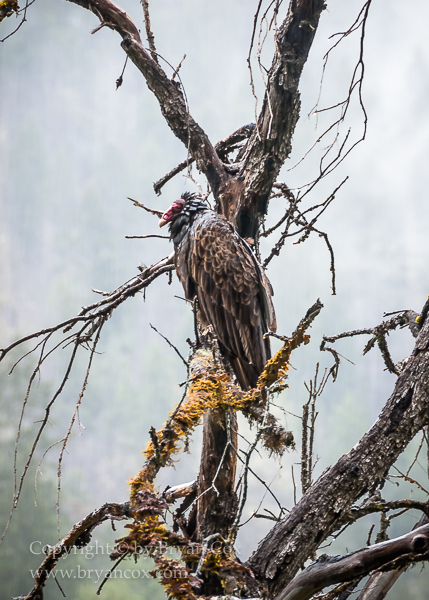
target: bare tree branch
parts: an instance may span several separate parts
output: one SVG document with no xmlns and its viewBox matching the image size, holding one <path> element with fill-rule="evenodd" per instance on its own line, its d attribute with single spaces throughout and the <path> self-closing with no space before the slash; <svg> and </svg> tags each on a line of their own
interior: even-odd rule
<svg viewBox="0 0 429 600">
<path fill-rule="evenodd" d="M 156 216 L 159 218 L 162 216 L 163 212 L 158 210 L 149 208 L 144 205 L 138 201 L 132 198 L 128 197 L 129 200 L 133 202 L 134 206 L 141 208 L 142 208 L 147 212 Z"/>
<path fill-rule="evenodd" d="M 275 54 L 271 68 L 268 74 L 267 88 L 257 126 L 248 143 L 243 159 L 240 174 L 244 179 L 240 201 L 222 211 L 236 226 L 242 236 L 254 238 L 256 230 L 256 214 L 266 214 L 269 195 L 282 165 L 290 153 L 292 137 L 299 114 L 300 104 L 298 86 L 303 67 L 306 61 L 318 25 L 320 14 L 325 6 L 323 0 L 292 0 L 286 18 L 276 32 L 275 41 Z M 221 204 L 227 199 L 220 199 Z"/>
<path fill-rule="evenodd" d="M 323 556 L 297 576 L 274 600 L 307 600 L 323 588 L 338 582 L 350 581 L 358 576 L 362 577 L 377 568 L 389 566 L 393 567 L 396 561 L 400 559 L 402 563 L 409 564 L 416 561 L 429 559 L 429 525 L 424 525 L 416 530 L 402 536 L 352 553 L 344 557 L 331 557 Z"/>
<path fill-rule="evenodd" d="M 149 11 L 149 4 L 148 0 L 141 0 L 143 8 L 144 14 L 145 26 L 147 39 L 149 44 L 150 52 L 153 60 L 159 64 L 158 57 L 156 50 L 154 36 L 152 31 L 151 26 Z"/>
<path fill-rule="evenodd" d="M 325 345 L 328 342 L 332 343 L 340 339 L 360 335 L 372 335 L 372 337 L 365 346 L 363 352 L 364 355 L 370 351 L 377 342 L 387 369 L 392 373 L 398 375 L 400 374 L 398 367 L 394 365 L 387 345 L 387 341 L 386 337 L 390 331 L 408 326 L 415 338 L 419 330 L 419 326 L 416 322 L 417 313 L 411 310 L 397 311 L 396 316 L 384 321 L 375 327 L 343 332 L 334 336 L 324 336 L 320 348 L 323 351 L 332 352 L 337 366 L 339 365 L 339 360 L 338 353 L 331 347 Z"/>
<path fill-rule="evenodd" d="M 383 600 L 389 591 L 393 586 L 404 571 L 405 571 L 406 567 L 395 569 L 388 571 L 375 571 L 364 585 L 364 587 L 357 600 Z M 413 531 L 424 525 L 428 524 L 429 520 L 426 514 L 423 514 L 417 524 L 413 527 Z"/>
<path fill-rule="evenodd" d="M 228 175 L 216 152 L 206 134 L 191 116 L 183 94 L 178 84 L 169 78 L 150 53 L 144 48 L 137 28 L 126 12 L 109 0 L 68 0 L 89 10 L 95 14 L 101 22 L 110 28 L 118 32 L 123 39 L 122 46 L 124 50 L 146 79 L 149 89 L 153 92 L 159 103 L 163 115 L 173 132 L 183 143 L 197 164 L 197 168 L 205 174 L 215 195 L 218 191 L 221 184 L 226 182 Z"/>
<path fill-rule="evenodd" d="M 359 333 L 371 333 L 365 352 L 378 343 L 388 369 L 399 376 L 396 388 L 375 425 L 354 448 L 312 484 L 315 402 L 331 373 L 335 377 L 340 355 L 329 347 L 337 362 L 318 386 L 316 377 L 308 389 L 310 396 L 303 415 L 302 485 L 304 496 L 287 517 L 282 518 L 285 510 L 270 488 L 250 467 L 250 459 L 259 439 L 270 451 L 279 455 L 293 444 L 293 437 L 269 411 L 271 396 L 284 388 L 292 350 L 310 340 L 306 331 L 323 306 L 319 300 L 306 314 L 291 338 L 281 338 L 285 344 L 267 364 L 254 389 L 243 393 L 232 382 L 211 344 L 205 354 L 192 343 L 195 353 L 189 364 L 173 346 L 190 372 L 182 399 L 161 430 L 151 428 L 144 466 L 131 483 L 131 500 L 134 520 L 128 539 L 160 540 L 165 533 L 171 544 L 178 539 L 157 516 L 168 507 L 166 499 L 186 498 L 173 520 L 188 536 L 203 542 L 203 554 L 199 559 L 191 581 L 181 597 L 165 588 L 170 595 L 194 600 L 193 587 L 205 595 L 224 586 L 225 593 L 236 591 L 237 562 L 228 565 L 228 576 L 210 566 L 209 541 L 222 537 L 234 541 L 246 501 L 248 474 L 255 474 L 280 507 L 280 516 L 270 515 L 277 523 L 248 562 L 256 577 L 256 586 L 278 600 L 309 598 L 313 593 L 335 582 L 348 582 L 341 589 L 342 599 L 348 596 L 363 576 L 379 566 L 395 568 L 429 557 L 429 526 L 422 527 L 418 532 L 356 552 L 340 559 L 322 558 L 294 579 L 298 570 L 328 536 L 342 527 L 372 512 L 382 512 L 381 534 L 385 535 L 389 520 L 400 513 L 386 517 L 388 510 L 415 508 L 428 514 L 428 504 L 409 500 L 368 502 L 356 508 L 353 503 L 364 494 L 372 494 L 384 480 L 390 467 L 418 430 L 429 424 L 429 340 L 428 309 L 423 310 L 417 327 L 419 332 L 413 356 L 400 368 L 393 364 L 385 338 L 390 329 L 406 324 L 403 314 L 375 328 L 324 339 L 323 343 Z M 180 65 L 168 76 L 160 65 L 150 21 L 148 0 L 142 0 L 149 52 L 143 47 L 139 30 L 126 13 L 109 0 L 68 0 L 93 12 L 103 26 L 117 31 L 122 38 L 122 47 L 143 75 L 171 129 L 187 150 L 189 157 L 154 185 L 157 194 L 168 180 L 195 161 L 198 169 L 205 174 L 215 197 L 216 208 L 234 224 L 240 234 L 255 243 L 257 256 L 259 227 L 270 198 L 281 195 L 290 203 L 282 218 L 262 235 L 266 236 L 286 225 L 264 265 L 280 252 L 288 236 L 301 235 L 297 243 L 305 241 L 313 231 L 323 238 L 330 253 L 333 293 L 335 289 L 334 252 L 326 233 L 315 228 L 317 218 L 324 212 L 345 180 L 323 201 L 304 210 L 298 205 L 324 175 L 332 171 L 357 144 L 348 149 L 349 131 L 333 159 L 330 153 L 339 135 L 322 156 L 318 177 L 307 186 L 305 193 L 292 194 L 285 184 L 275 184 L 279 171 L 291 151 L 291 141 L 300 110 L 298 85 L 325 3 L 321 0 L 291 0 L 287 15 L 278 28 L 277 21 L 281 0 L 272 0 L 261 16 L 257 59 L 264 80 L 265 94 L 262 109 L 255 125 L 245 125 L 213 147 L 204 130 L 192 119 L 183 86 L 175 81 Z M 52 334 L 62 329 L 65 335 L 77 325 L 81 329 L 63 338 L 60 344 L 72 344 L 72 353 L 64 377 L 48 406 L 19 483 L 15 472 L 15 509 L 24 478 L 54 401 L 61 392 L 73 365 L 78 347 L 95 337 L 81 391 L 69 427 L 63 439 L 58 466 L 58 495 L 60 490 L 62 458 L 86 385 L 102 326 L 117 306 L 149 285 L 159 275 L 173 271 L 173 255 L 168 256 L 95 303 L 83 308 L 75 318 L 27 336 L 0 351 L 0 361 L 18 344 L 43 337 L 29 353 L 41 348 L 39 361 L 31 376 L 21 418 L 34 380 L 46 358 L 58 347 L 45 351 Z M 161 467 L 173 464 L 179 441 L 186 440 L 203 415 L 205 420 L 203 453 L 198 481 L 169 489 L 161 499 L 154 491 L 154 479 Z M 76 525 L 60 543 L 58 552 L 65 554 L 72 545 L 87 545 L 93 527 L 107 518 L 130 518 L 129 505 L 106 505 Z M 366 21 L 371 0 L 367 1 L 354 24 L 341 39 L 361 27 L 360 58 L 352 76 L 347 99 L 330 108 L 340 108 L 341 116 L 320 138 L 345 119 L 353 91 L 357 88 L 364 117 L 364 138 L 367 118 L 362 100 L 363 48 Z M 256 437 L 242 460 L 237 449 L 237 430 L 234 419 L 238 409 L 259 426 Z M 261 25 L 275 28 L 275 56 L 266 77 L 260 55 L 266 37 Z M 57 555 L 53 550 L 38 571 L 36 586 L 28 597 L 35 600 L 56 563 Z M 235 473 L 237 457 L 244 462 L 241 500 L 236 498 Z M 256 12 L 248 61 L 254 91 L 250 57 L 262 8 L 260 0 Z M 121 559 L 134 551 L 130 544 L 124 555 L 119 547 L 115 554 Z M 194 517 L 185 522 L 184 512 L 193 505 Z M 157 565 L 169 566 L 159 553 Z M 149 538 L 160 523 L 159 537 Z M 155 215 L 160 212 L 132 202 Z M 205 588 L 198 576 L 206 577 Z M 209 580 L 215 574 L 217 578 L 213 585 Z M 404 478 L 412 482 L 408 471 Z"/>
<path fill-rule="evenodd" d="M 338 529 L 345 515 L 358 498 L 376 488 L 385 478 L 387 468 L 392 465 L 417 432 L 429 423 L 429 319 L 426 319 L 416 341 L 416 346 L 396 384 L 394 392 L 387 402 L 378 420 L 354 448 L 340 458 L 336 465 L 326 470 L 307 492 L 288 517 L 278 524 L 262 542 L 247 564 L 261 578 L 269 585 L 271 593 L 279 593 L 289 582 L 303 563 L 317 548 L 321 542 Z"/>
<path fill-rule="evenodd" d="M 226 138 L 220 141 L 215 145 L 215 149 L 219 157 L 224 163 L 228 162 L 228 155 L 238 149 L 243 147 L 242 145 L 245 140 L 249 138 L 255 127 L 254 122 L 241 127 Z M 194 161 L 193 157 L 189 157 L 180 163 L 168 173 L 156 182 L 154 184 L 154 190 L 157 195 L 160 195 L 162 187 L 175 176 L 186 168 L 190 166 Z M 230 172 L 233 172 L 233 169 L 238 170 L 237 166 L 233 165 L 229 169 L 225 163 L 225 168 Z"/>
<path fill-rule="evenodd" d="M 46 336 L 60 330 L 69 331 L 77 324 L 82 322 L 87 324 L 95 322 L 99 319 L 109 317 L 114 309 L 124 302 L 127 298 L 131 297 L 146 287 L 162 274 L 172 271 L 174 267 L 173 263 L 174 253 L 156 263 L 150 267 L 143 269 L 141 274 L 133 278 L 109 294 L 107 294 L 105 299 L 82 308 L 80 312 L 77 316 L 62 322 L 50 328 L 44 329 L 19 339 L 14 342 L 7 347 L 0 350 L 0 362 L 14 348 L 28 341 L 42 336 Z"/>
<path fill-rule="evenodd" d="M 71 548 L 75 546 L 81 548 L 85 546 L 90 542 L 92 530 L 103 522 L 109 519 L 114 520 L 132 519 L 128 503 L 122 504 L 109 503 L 104 505 L 99 509 L 95 511 L 73 526 L 66 536 L 50 549 L 45 559 L 35 574 L 35 585 L 28 595 L 21 598 L 24 600 L 40 600 L 43 596 L 43 588 L 50 574 L 61 558 L 70 552 Z"/>
<path fill-rule="evenodd" d="M 27 20 L 27 9 L 37 0 L 26 0 L 24 8 L 19 8 L 17 0 L 4 0 L 0 4 L 0 25 L 4 18 L 9 17 L 15 14 L 17 15 L 22 13 L 22 18 L 20 22 L 16 28 L 10 33 L 2 39 L 0 39 L 0 42 L 4 42 L 16 33 L 23 25 Z"/>
</svg>

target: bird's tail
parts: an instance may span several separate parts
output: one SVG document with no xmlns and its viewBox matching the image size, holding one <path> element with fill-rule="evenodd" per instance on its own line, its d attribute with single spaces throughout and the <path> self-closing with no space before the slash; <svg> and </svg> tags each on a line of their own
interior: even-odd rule
<svg viewBox="0 0 429 600">
<path fill-rule="evenodd" d="M 235 375 L 239 383 L 241 388 L 246 391 L 252 388 L 256 387 L 257 382 L 260 375 L 259 370 L 252 364 L 238 357 L 230 357 L 230 362 Z"/>
</svg>

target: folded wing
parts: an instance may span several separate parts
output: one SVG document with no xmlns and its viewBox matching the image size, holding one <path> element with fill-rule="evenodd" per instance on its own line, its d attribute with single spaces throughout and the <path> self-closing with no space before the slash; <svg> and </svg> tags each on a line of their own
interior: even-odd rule
<svg viewBox="0 0 429 600">
<path fill-rule="evenodd" d="M 245 389 L 255 386 L 258 378 L 271 354 L 269 339 L 263 339 L 263 335 L 270 330 L 275 330 L 275 315 L 271 298 L 272 289 L 266 276 L 246 242 L 237 234 L 229 222 L 213 211 L 205 211 L 196 215 L 186 236 L 178 247 L 176 253 L 176 264 L 178 275 L 189 299 L 198 298 L 201 319 L 203 326 L 212 325 L 216 335 L 223 348 L 227 353 L 240 384 Z"/>
</svg>

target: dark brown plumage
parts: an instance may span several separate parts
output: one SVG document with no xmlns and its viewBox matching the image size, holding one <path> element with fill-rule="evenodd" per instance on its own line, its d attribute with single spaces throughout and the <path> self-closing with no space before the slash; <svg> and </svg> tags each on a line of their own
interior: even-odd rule
<svg viewBox="0 0 429 600">
<path fill-rule="evenodd" d="M 175 261 L 177 274 L 184 288 L 186 298 L 192 300 L 197 297 L 202 327 L 212 326 L 222 349 L 229 359 L 242 389 L 247 389 L 255 386 L 266 362 L 271 356 L 269 339 L 263 339 L 263 335 L 270 330 L 275 332 L 275 316 L 271 298 L 273 294 L 271 286 L 265 274 L 248 245 L 238 234 L 226 219 L 210 209 L 201 199 L 192 194 L 186 193 L 167 210 L 160 221 L 160 227 L 169 222 L 170 235 L 175 247 Z"/>
</svg>

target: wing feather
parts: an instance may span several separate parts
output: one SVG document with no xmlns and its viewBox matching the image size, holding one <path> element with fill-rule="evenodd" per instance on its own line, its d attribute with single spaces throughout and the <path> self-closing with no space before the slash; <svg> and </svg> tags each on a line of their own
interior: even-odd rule
<svg viewBox="0 0 429 600">
<path fill-rule="evenodd" d="M 185 291 L 186 297 L 191 300 L 197 294 L 203 324 L 211 324 L 220 342 L 230 355 L 235 372 L 242 387 L 254 386 L 270 355 L 270 347 L 269 340 L 264 340 L 262 335 L 275 325 L 274 311 L 271 299 L 272 289 L 264 272 L 247 244 L 235 231 L 231 224 L 225 219 L 212 211 L 204 211 L 196 215 L 187 235 L 183 239 L 176 251 L 176 269 Z"/>
</svg>

